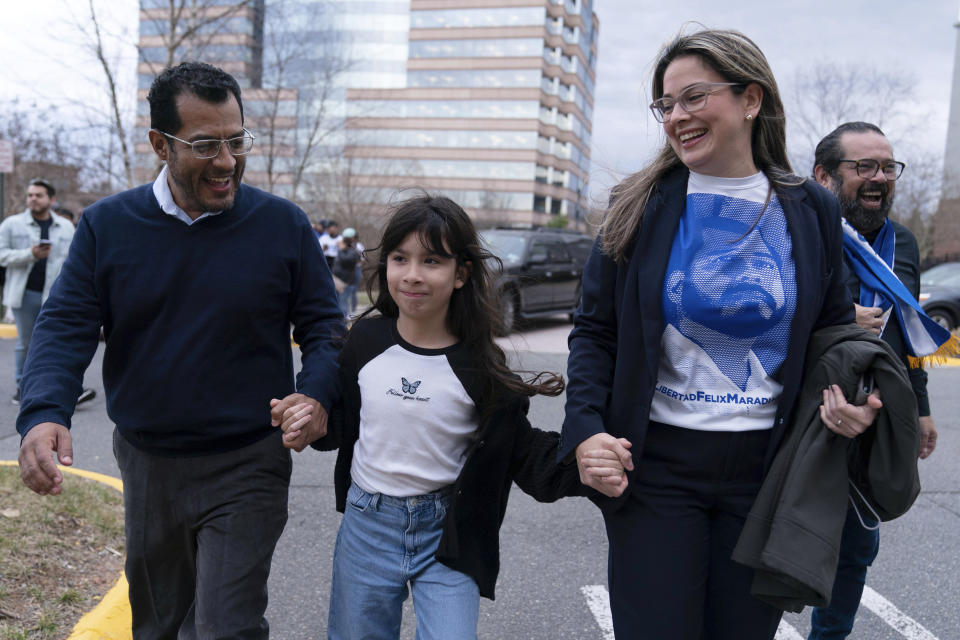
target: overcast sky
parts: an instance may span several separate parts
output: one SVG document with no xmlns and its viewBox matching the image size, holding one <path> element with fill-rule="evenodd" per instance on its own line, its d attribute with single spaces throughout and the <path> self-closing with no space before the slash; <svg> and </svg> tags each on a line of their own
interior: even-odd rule
<svg viewBox="0 0 960 640">
<path fill-rule="evenodd" d="M 790 130 L 790 90 L 795 73 L 819 62 L 848 64 L 862 62 L 865 67 L 897 69 L 917 76 L 918 104 L 928 106 L 919 145 L 943 154 L 949 106 L 959 1 L 955 0 L 767 0 L 763 2 L 731 0 L 667 0 L 660 2 L 640 0 L 597 0 L 596 9 L 601 23 L 592 151 L 594 196 L 606 189 L 620 177 L 643 166 L 663 141 L 660 127 L 649 113 L 651 66 L 660 46 L 676 34 L 685 21 L 697 21 L 708 27 L 738 29 L 755 41 L 764 52 L 785 95 L 788 135 Z M 793 167 L 799 173 L 809 173 L 809 165 Z M 897 132 L 888 130 L 888 136 L 897 137 Z"/>
<path fill-rule="evenodd" d="M 625 174 L 639 169 L 661 143 L 661 130 L 648 111 L 651 64 L 661 44 L 673 37 L 685 22 L 695 21 L 711 27 L 738 29 L 756 41 L 769 59 L 786 99 L 790 131 L 789 90 L 795 74 L 818 63 L 863 64 L 865 69 L 891 69 L 916 75 L 918 113 L 917 144 L 942 155 L 945 142 L 958 14 L 959 0 L 792 0 L 594 0 L 601 24 L 592 147 L 594 196 L 602 198 L 602 193 Z M 26 2 L 5 2 L 0 14 L 0 103 L 14 95 L 62 100 L 65 95 L 83 94 L 77 80 L 86 70 L 76 63 L 62 29 L 64 3 L 82 16 L 87 0 L 30 0 Z M 137 2 L 112 1 L 111 16 L 136 30 Z M 809 169 L 800 165 L 794 169 L 803 174 Z M 886 131 L 893 138 L 898 132 Z"/>
</svg>

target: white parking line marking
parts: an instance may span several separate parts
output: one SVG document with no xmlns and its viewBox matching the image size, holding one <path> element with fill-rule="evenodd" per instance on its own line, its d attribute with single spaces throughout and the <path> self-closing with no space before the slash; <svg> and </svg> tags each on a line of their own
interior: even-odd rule
<svg viewBox="0 0 960 640">
<path fill-rule="evenodd" d="M 782 620 L 781 620 L 778 627 L 774 640 L 804 640 L 803 636 L 792 626 L 788 623 Z"/>
<path fill-rule="evenodd" d="M 607 589 L 604 585 L 587 585 L 580 588 L 585 597 L 589 608 L 601 630 L 603 640 L 615 640 L 613 628 L 612 617 Z"/>
<path fill-rule="evenodd" d="M 606 587 L 602 585 L 587 585 L 582 587 L 581 591 L 586 599 L 588 606 L 603 634 L 603 640 L 615 640 L 608 594 Z M 788 623 L 781 621 L 774 640 L 805 640 L 802 636 Z"/>
<path fill-rule="evenodd" d="M 937 637 L 914 620 L 902 612 L 889 601 L 868 586 L 865 586 L 861 600 L 861 604 L 869 609 L 878 616 L 886 623 L 902 634 L 907 640 L 937 640 Z"/>
<path fill-rule="evenodd" d="M 866 585 L 860 602 L 908 640 L 938 640 L 938 638 L 917 622 L 902 612 L 894 604 Z M 587 585 L 580 588 L 602 633 L 603 640 L 615 640 L 608 594 L 605 585 Z M 774 640 L 805 640 L 798 631 L 788 623 L 781 619 Z"/>
</svg>

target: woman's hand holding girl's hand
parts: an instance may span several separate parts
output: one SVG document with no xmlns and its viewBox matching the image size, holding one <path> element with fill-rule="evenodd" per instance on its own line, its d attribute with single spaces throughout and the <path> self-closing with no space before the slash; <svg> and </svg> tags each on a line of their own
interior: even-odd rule
<svg viewBox="0 0 960 640">
<path fill-rule="evenodd" d="M 864 432 L 874 421 L 878 411 L 884 405 L 881 401 L 879 389 L 875 388 L 867 397 L 866 403 L 858 406 L 848 403 L 838 385 L 832 385 L 823 391 L 823 403 L 820 407 L 820 416 L 822 421 L 827 428 L 837 434 L 849 438 L 853 438 Z"/>
<path fill-rule="evenodd" d="M 627 487 L 627 479 L 624 469 L 633 470 L 632 456 L 629 450 L 631 443 L 623 438 L 616 438 L 606 433 L 599 433 L 583 441 L 576 449 L 576 457 L 581 482 L 610 497 L 619 497 Z"/>
</svg>

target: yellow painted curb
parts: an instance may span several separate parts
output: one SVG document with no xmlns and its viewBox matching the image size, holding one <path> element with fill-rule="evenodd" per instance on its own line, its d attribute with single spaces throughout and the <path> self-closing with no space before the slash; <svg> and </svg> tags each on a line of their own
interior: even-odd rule
<svg viewBox="0 0 960 640">
<path fill-rule="evenodd" d="M 83 616 L 74 628 L 67 640 L 132 640 L 132 617 L 128 597 L 128 584 L 123 573 L 119 579 L 95 608 Z"/>
<path fill-rule="evenodd" d="M 128 597 L 128 584 L 123 573 L 119 579 L 101 600 L 97 606 L 82 617 L 66 640 L 132 640 L 132 619 Z M 60 471 L 94 480 L 108 485 L 122 493 L 122 483 L 120 479 L 95 472 L 58 465 Z M 0 466 L 18 466 L 18 461 L 0 461 Z"/>
<path fill-rule="evenodd" d="M 0 339 L 13 339 L 17 337 L 17 332 L 15 324 L 4 323 L 0 323 Z"/>
</svg>

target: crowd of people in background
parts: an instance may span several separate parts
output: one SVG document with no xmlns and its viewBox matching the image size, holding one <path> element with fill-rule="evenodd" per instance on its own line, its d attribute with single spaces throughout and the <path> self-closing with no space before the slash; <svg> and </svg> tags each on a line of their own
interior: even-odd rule
<svg viewBox="0 0 960 640">
<path fill-rule="evenodd" d="M 870 123 L 844 123 L 818 145 L 813 179 L 796 176 L 787 159 L 784 109 L 773 72 L 756 43 L 737 31 L 703 29 L 671 39 L 654 61 L 651 114 L 663 128 L 666 143 L 651 163 L 616 186 L 583 273 L 582 298 L 569 339 L 568 382 L 551 372 L 514 373 L 497 343 L 496 260 L 484 247 L 468 214 L 448 197 L 421 195 L 395 206 L 368 262 L 356 229 L 325 219 L 312 224 L 299 206 L 241 182 L 253 137 L 245 127 L 240 87 L 231 75 L 204 63 L 184 63 L 161 72 L 150 89 L 150 144 L 165 166 L 155 181 L 98 202 L 83 212 L 78 228 L 53 212 L 55 188 L 40 178 L 27 189 L 27 210 L 0 223 L 0 265 L 7 267 L 3 299 L 18 324 L 15 371 L 22 480 L 38 494 L 60 494 L 63 476 L 52 460 L 73 464 L 70 422 L 102 326 L 105 338 L 104 385 L 126 505 L 126 564 L 134 637 L 267 637 L 267 579 L 274 547 L 286 523 L 292 449 L 339 449 L 335 477 L 337 509 L 344 513 L 335 547 L 327 633 L 330 638 L 398 638 L 403 600 L 412 589 L 419 638 L 475 639 L 480 597 L 493 597 L 499 563 L 498 535 L 512 481 L 541 502 L 586 495 L 600 507 L 608 538 L 610 603 L 618 639 L 773 640 L 783 611 L 814 605 L 811 640 L 846 637 L 852 628 L 867 569 L 877 554 L 879 521 L 905 513 L 919 491 L 916 461 L 933 453 L 937 437 L 926 393 L 925 359 L 958 351 L 958 340 L 927 318 L 916 302 L 919 270 L 916 239 L 888 217 L 903 166 L 881 130 Z M 527 420 L 529 397 L 567 392 L 562 432 L 537 430 Z M 776 529 L 777 518 L 808 520 L 816 541 Z M 291 325 L 304 367 L 295 376 L 289 342 Z M 357 304 L 366 264 L 371 300 Z M 893 427 L 900 439 L 881 439 L 876 432 Z M 838 479 L 826 492 L 816 489 L 823 478 Z M 875 478 L 875 455 L 888 466 Z"/>
<path fill-rule="evenodd" d="M 357 231 L 352 227 L 347 227 L 341 233 L 337 221 L 323 219 L 312 225 L 334 280 L 339 306 L 345 318 L 349 318 L 354 315 L 358 307 L 358 291 L 363 279 L 364 247 L 358 238 Z"/>
</svg>

